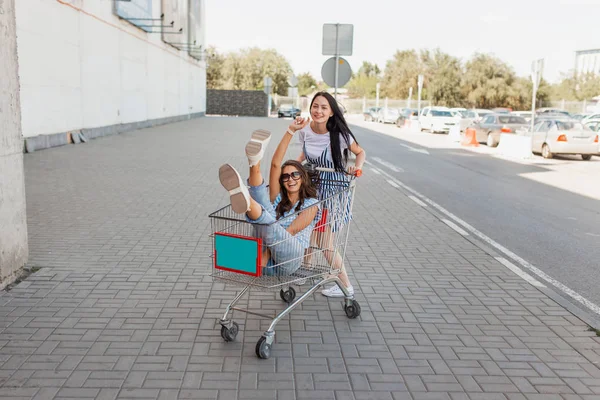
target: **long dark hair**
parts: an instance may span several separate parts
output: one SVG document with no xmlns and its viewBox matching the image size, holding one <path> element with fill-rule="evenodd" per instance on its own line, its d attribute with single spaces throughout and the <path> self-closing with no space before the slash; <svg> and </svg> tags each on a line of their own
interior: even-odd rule
<svg viewBox="0 0 600 400">
<path fill-rule="evenodd" d="M 311 111 L 315 99 L 320 96 L 324 97 L 328 102 L 333 113 L 333 116 L 329 118 L 326 124 L 327 129 L 330 134 L 330 142 L 331 154 L 335 170 L 340 172 L 344 172 L 348 159 L 348 151 L 343 152 L 343 162 L 340 141 L 340 134 L 346 143 L 348 149 L 350 148 L 350 138 L 352 138 L 358 143 L 355 137 L 349 128 L 346 122 L 342 112 L 339 107 L 337 102 L 332 95 L 327 92 L 322 91 L 316 93 L 311 102 L 310 109 Z"/>
<path fill-rule="evenodd" d="M 317 190 L 311 179 L 310 175 L 302 165 L 301 163 L 295 160 L 288 160 L 281 166 L 281 173 L 288 166 L 294 166 L 301 175 L 301 181 L 302 183 L 299 192 L 299 200 L 295 212 L 299 212 L 304 204 L 304 200 L 308 198 L 317 198 Z M 287 190 L 283 182 L 282 174 L 280 175 L 279 180 L 281 195 L 281 200 L 276 208 L 276 218 L 279 219 L 286 213 L 292 209 L 293 205 L 289 198 Z"/>
</svg>

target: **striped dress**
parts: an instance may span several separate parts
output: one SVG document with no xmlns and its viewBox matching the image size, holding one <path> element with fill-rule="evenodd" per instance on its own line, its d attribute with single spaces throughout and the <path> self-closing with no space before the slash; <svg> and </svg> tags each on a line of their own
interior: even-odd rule
<svg viewBox="0 0 600 400">
<path fill-rule="evenodd" d="M 316 231 L 324 231 L 324 225 L 329 225 L 333 232 L 337 232 L 352 219 L 350 192 L 347 190 L 350 184 L 352 177 L 342 172 L 329 172 L 321 171 L 319 174 L 318 190 L 319 200 L 325 200 L 322 205 L 323 212 L 321 221 L 317 224 Z M 317 167 L 324 168 L 335 168 L 333 161 L 328 158 L 329 147 L 328 145 L 319 157 L 312 157 L 307 153 L 305 144 L 303 144 L 303 151 L 307 162 Z"/>
</svg>

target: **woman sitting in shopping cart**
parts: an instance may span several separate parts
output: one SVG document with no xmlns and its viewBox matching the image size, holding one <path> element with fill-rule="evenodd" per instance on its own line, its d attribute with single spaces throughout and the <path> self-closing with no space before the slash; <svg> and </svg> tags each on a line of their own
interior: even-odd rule
<svg viewBox="0 0 600 400">
<path fill-rule="evenodd" d="M 255 223 L 257 236 L 262 238 L 265 251 L 262 258 L 263 275 L 291 275 L 301 266 L 305 251 L 309 247 L 311 234 L 320 216 L 317 191 L 309 175 L 300 162 L 294 160 L 282 161 L 294 133 L 308 124 L 310 119 L 297 118 L 289 127 L 274 153 L 270 169 L 269 186 L 267 187 L 260 170 L 260 164 L 271 136 L 270 131 L 258 130 L 253 133 L 245 149 L 249 164 L 248 188 L 236 169 L 229 164 L 222 165 L 219 170 L 220 182 L 229 193 L 232 210 L 240 214 L 245 213 L 248 222 Z"/>
</svg>

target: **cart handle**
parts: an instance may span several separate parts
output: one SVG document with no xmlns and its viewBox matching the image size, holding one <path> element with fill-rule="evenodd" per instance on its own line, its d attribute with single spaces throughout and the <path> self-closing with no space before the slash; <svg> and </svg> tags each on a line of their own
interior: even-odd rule
<svg viewBox="0 0 600 400">
<path fill-rule="evenodd" d="M 309 171 L 330 172 L 337 172 L 334 168 L 316 167 L 315 167 L 311 164 L 306 163 L 305 166 Z M 346 171 L 345 173 L 349 175 L 352 175 L 356 177 L 360 177 L 362 174 L 362 169 L 358 169 L 353 173 L 355 174 L 350 174 L 350 173 Z"/>
</svg>

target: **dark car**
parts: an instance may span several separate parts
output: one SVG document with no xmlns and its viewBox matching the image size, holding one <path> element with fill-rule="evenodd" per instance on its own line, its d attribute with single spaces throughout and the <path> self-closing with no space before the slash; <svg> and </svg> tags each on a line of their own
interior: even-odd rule
<svg viewBox="0 0 600 400">
<path fill-rule="evenodd" d="M 377 118 L 378 113 L 381 109 L 383 107 L 371 107 L 369 108 L 363 112 L 364 120 L 367 121 L 375 121 Z"/>
<path fill-rule="evenodd" d="M 507 114 L 499 114 L 495 113 L 486 115 L 482 121 L 474 123 L 472 127 L 476 130 L 477 141 L 481 143 L 485 143 L 490 147 L 495 147 L 499 144 L 501 133 L 515 133 L 519 130 L 528 128 L 528 124 L 526 120 L 519 116 Z"/>
<path fill-rule="evenodd" d="M 295 118 L 301 115 L 301 110 L 292 106 L 293 105 L 283 105 L 281 106 L 280 106 L 277 112 L 278 114 L 278 118 L 288 117 Z"/>
<path fill-rule="evenodd" d="M 400 115 L 397 120 L 396 122 L 396 126 L 401 128 L 405 125 L 405 120 L 410 119 L 411 115 L 412 116 L 416 117 L 418 114 L 418 109 L 408 108 L 403 108 L 400 113 Z"/>
</svg>

